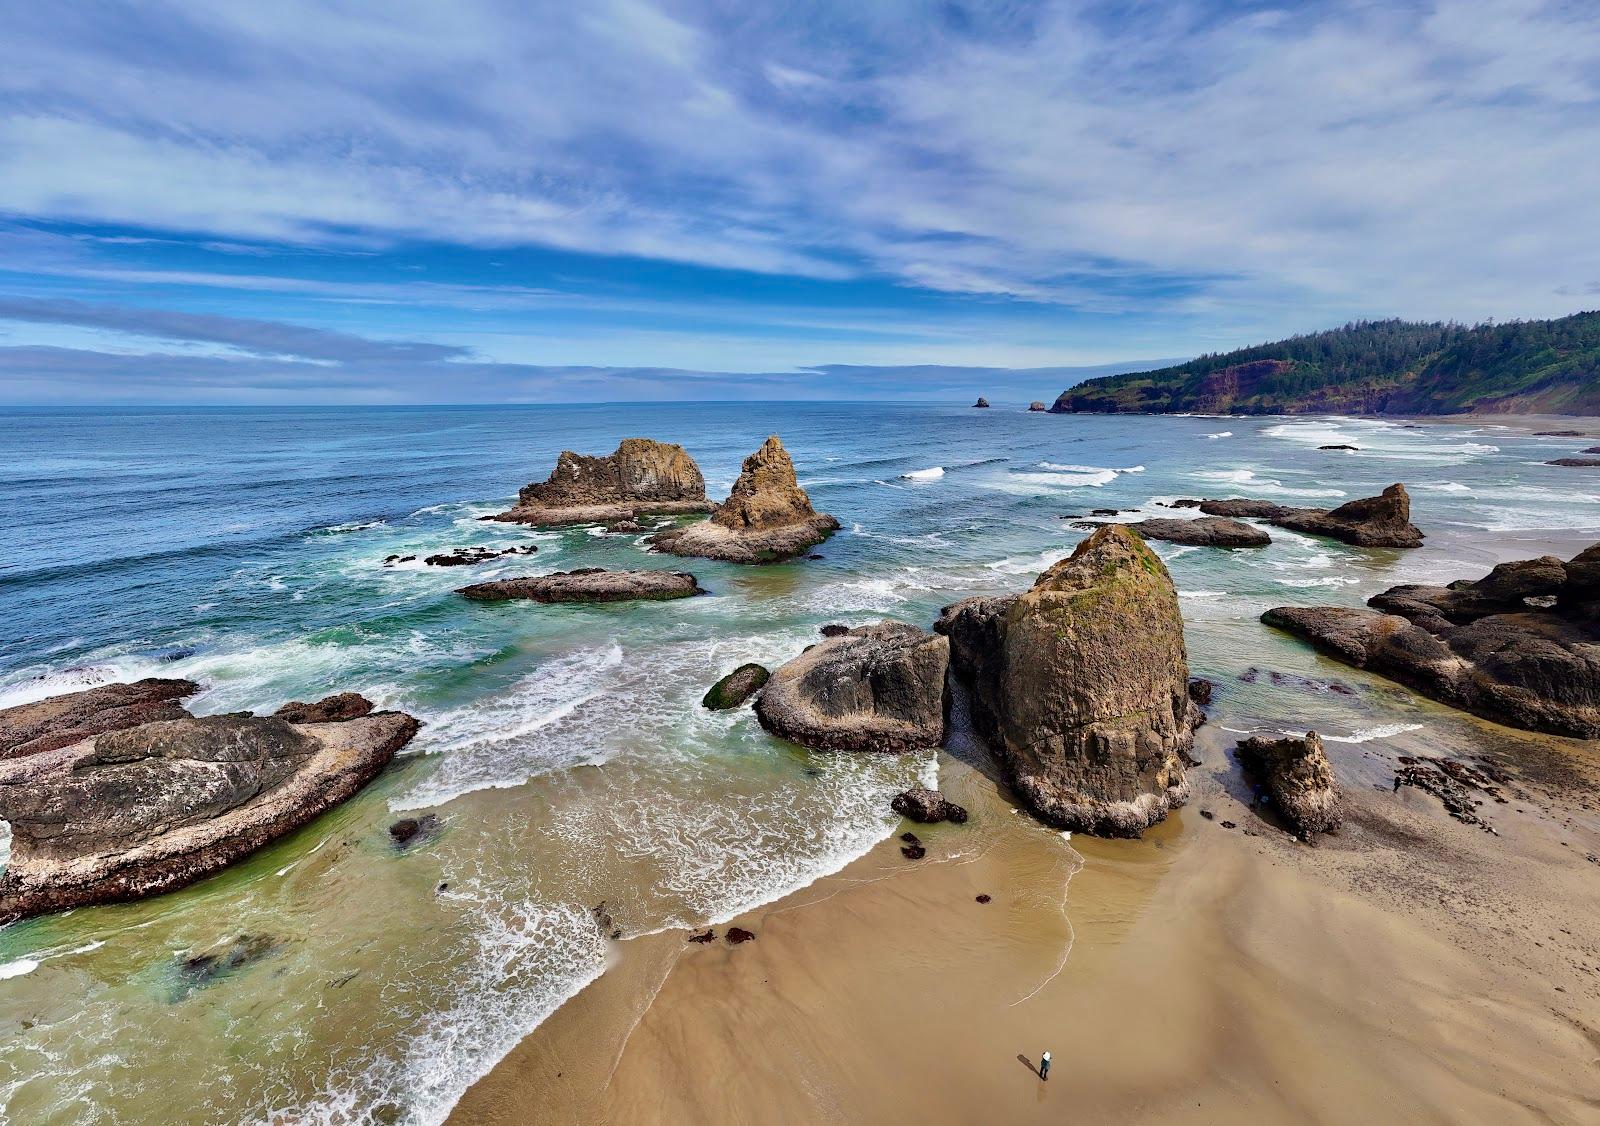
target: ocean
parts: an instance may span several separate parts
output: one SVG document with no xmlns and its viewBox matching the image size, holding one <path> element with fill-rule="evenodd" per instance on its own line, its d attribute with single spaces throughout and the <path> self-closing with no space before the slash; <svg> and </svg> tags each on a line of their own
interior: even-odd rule
<svg viewBox="0 0 1600 1126">
<path fill-rule="evenodd" d="M 623 938 L 723 921 L 837 870 L 897 829 L 887 799 L 910 782 L 937 782 L 936 753 L 890 757 L 811 754 L 767 737 L 748 709 L 713 715 L 698 704 L 711 682 L 745 660 L 777 665 L 817 639 L 819 626 L 892 618 L 928 626 L 943 605 L 969 594 L 1017 592 L 1085 535 L 1068 519 L 1115 507 L 1124 520 L 1171 514 L 1163 500 L 1234 495 L 1328 507 L 1404 481 L 1428 546 L 1412 552 L 1357 549 L 1273 528 L 1270 548 L 1230 551 L 1156 544 L 1181 591 L 1192 671 L 1223 684 L 1224 721 L 1242 730 L 1318 730 L 1333 742 L 1364 743 L 1453 722 L 1448 712 L 1399 690 L 1323 691 L 1351 674 L 1257 623 L 1271 605 L 1359 602 L 1393 583 L 1475 577 L 1500 560 L 1575 552 L 1600 537 L 1600 477 L 1543 463 L 1575 444 L 1480 420 L 1419 425 L 1343 418 L 1097 417 L 920 405 L 743 403 L 527 407 L 7 411 L 0 416 L 8 548 L 0 559 L 0 707 L 144 675 L 190 677 L 206 686 L 193 711 L 263 710 L 348 689 L 419 716 L 424 730 L 381 778 L 350 802 L 216 878 L 169 896 L 22 922 L 0 931 L 0 1117 L 16 1123 L 309 1121 L 433 1123 L 524 1035 L 606 969 L 615 949 L 590 912 L 603 902 Z M 647 554 L 641 537 L 483 523 L 527 482 L 544 478 L 562 448 L 600 455 L 630 435 L 682 443 L 701 465 L 713 498 L 727 494 L 743 457 L 778 432 L 816 506 L 844 524 L 817 559 L 754 568 Z M 470 603 L 452 592 L 468 581 L 585 566 L 694 569 L 709 598 L 593 607 Z M 178 972 L 178 957 L 243 932 L 270 940 L 267 957 L 203 985 Z M 532 542 L 539 551 L 466 569 L 383 564 L 388 556 Z M 442 819 L 438 837 L 402 854 L 385 831 L 395 818 L 424 811 Z"/>
</svg>

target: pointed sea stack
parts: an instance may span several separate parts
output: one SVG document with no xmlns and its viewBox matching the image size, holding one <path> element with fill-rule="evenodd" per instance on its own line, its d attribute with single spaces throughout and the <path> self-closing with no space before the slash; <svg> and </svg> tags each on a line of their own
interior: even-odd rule
<svg viewBox="0 0 1600 1126">
<path fill-rule="evenodd" d="M 485 519 L 533 525 L 563 525 L 628 520 L 644 514 L 671 515 L 707 512 L 713 507 L 705 496 L 704 479 L 699 467 L 681 446 L 642 438 L 624 439 L 611 455 L 594 457 L 563 450 L 548 480 L 523 487 L 513 508 Z"/>
<path fill-rule="evenodd" d="M 1030 591 L 1019 596 L 968 599 L 945 608 L 935 629 L 951 638 L 951 668 L 971 686 L 973 722 L 990 738 L 1000 762 L 1028 806 L 1046 823 L 1102 836 L 1134 837 L 1188 799 L 1185 760 L 1200 713 L 1190 699 L 1183 626 L 1174 584 L 1160 560 L 1137 535 L 1120 525 L 1107 525 L 1080 543 L 1071 556 L 1043 573 Z"/>
<path fill-rule="evenodd" d="M 683 556 L 696 556 L 740 563 L 766 563 L 784 560 L 803 553 L 824 540 L 841 526 L 833 516 L 815 512 L 806 493 L 797 484 L 793 463 L 777 435 L 771 435 L 757 451 L 746 459 L 728 499 L 716 507 L 708 521 L 666 530 L 648 538 L 656 549 Z"/>
<path fill-rule="evenodd" d="M 1267 501 L 1249 499 L 1205 500 L 1196 506 L 1207 516 L 1257 518 L 1290 530 L 1329 537 L 1352 545 L 1370 547 L 1413 548 L 1423 545 L 1424 534 L 1410 522 L 1410 497 L 1404 486 L 1396 482 L 1378 496 L 1353 500 L 1332 510 L 1283 506 Z"/>
</svg>

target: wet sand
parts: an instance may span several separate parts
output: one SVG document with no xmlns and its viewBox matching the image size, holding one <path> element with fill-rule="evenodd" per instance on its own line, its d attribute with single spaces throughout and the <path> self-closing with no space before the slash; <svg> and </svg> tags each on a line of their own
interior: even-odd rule
<svg viewBox="0 0 1600 1126">
<path fill-rule="evenodd" d="M 1214 725 L 1202 729 L 1192 804 L 1137 842 L 1068 841 L 1018 813 L 986 775 L 952 758 L 942 764 L 944 790 L 973 811 L 967 826 L 916 827 L 929 857 L 911 863 L 890 840 L 841 872 L 736 921 L 758 935 L 741 946 L 688 944 L 682 930 L 619 944 L 613 969 L 568 1003 L 464 1096 L 453 1123 L 1062 1122 L 1329 1123 L 1600 1122 L 1600 859 L 1600 760 L 1592 746 L 1475 726 L 1486 754 L 1502 742 L 1525 768 L 1488 815 L 1499 835 L 1451 820 L 1432 796 L 1386 785 L 1394 754 L 1440 754 L 1426 739 L 1332 749 L 1347 796 L 1348 826 L 1314 848 L 1297 842 L 1255 813 L 1227 752 L 1234 738 Z M 1045 1048 L 1055 1061 L 1048 1084 L 1032 1071 Z"/>
</svg>

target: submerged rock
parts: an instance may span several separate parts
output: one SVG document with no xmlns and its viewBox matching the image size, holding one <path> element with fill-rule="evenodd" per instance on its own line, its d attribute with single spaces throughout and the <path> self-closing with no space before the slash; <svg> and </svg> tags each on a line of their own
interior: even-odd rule
<svg viewBox="0 0 1600 1126">
<path fill-rule="evenodd" d="M 615 520 L 605 525 L 605 531 L 609 534 L 637 534 L 645 531 L 644 526 L 636 520 L 630 519 Z"/>
<path fill-rule="evenodd" d="M 535 544 L 509 546 L 504 548 L 472 547 L 453 548 L 448 552 L 429 555 L 423 561 L 425 565 L 437 567 L 449 567 L 474 565 L 508 556 L 534 554 L 538 549 Z"/>
<path fill-rule="evenodd" d="M 371 701 L 356 692 L 345 692 L 326 697 L 314 703 L 292 701 L 282 706 L 274 713 L 275 717 L 292 724 L 340 722 L 363 717 L 371 713 L 374 707 Z"/>
<path fill-rule="evenodd" d="M 1291 530 L 1325 536 L 1358 546 L 1408 548 L 1421 546 L 1424 534 L 1410 523 L 1410 497 L 1402 484 L 1394 484 L 1385 489 L 1379 496 L 1354 500 L 1331 510 L 1282 506 L 1266 501 L 1244 499 L 1203 501 L 1198 506 L 1201 512 L 1209 516 L 1258 518 Z"/>
<path fill-rule="evenodd" d="M 135 682 L 110 684 L 0 710 L 0 759 L 13 759 L 69 746 L 97 734 L 134 727 L 147 722 L 186 718 L 190 714 L 177 702 L 200 691 L 200 686 L 191 680 L 150 678 Z"/>
<path fill-rule="evenodd" d="M 1323 451 L 1359 451 L 1359 447 L 1349 444 L 1333 444 L 1321 445 L 1316 448 Z"/>
<path fill-rule="evenodd" d="M 426 814 L 421 817 L 409 817 L 400 819 L 391 824 L 388 829 L 388 835 L 397 848 L 403 849 L 422 843 L 436 835 L 440 826 L 440 820 L 436 814 Z"/>
<path fill-rule="evenodd" d="M 1199 712 L 1190 699 L 1182 623 L 1175 588 L 1163 564 L 1137 536 L 1121 525 L 1108 525 L 1081 542 L 1072 555 L 1043 573 L 1029 592 L 1013 597 L 968 599 L 945 608 L 936 629 L 950 638 L 952 669 L 971 685 L 973 722 L 992 740 L 997 758 L 1028 806 L 1045 822 L 1098 835 L 1135 836 L 1189 797 L 1184 767 Z"/>
<path fill-rule="evenodd" d="M 815 512 L 806 493 L 798 486 L 792 461 L 777 435 L 771 435 L 758 451 L 746 458 L 728 499 L 715 508 L 709 520 L 655 533 L 648 540 L 658 550 L 678 555 L 703 557 L 739 563 L 765 563 L 782 561 L 804 553 L 841 527 L 835 517 Z"/>
<path fill-rule="evenodd" d="M 884 621 L 823 641 L 776 670 L 756 702 L 757 717 L 768 731 L 802 745 L 821 750 L 899 752 L 938 746 L 943 742 L 949 641 L 903 623 Z"/>
<path fill-rule="evenodd" d="M 1271 542 L 1270 535 L 1255 526 L 1231 519 L 1207 516 L 1196 519 L 1157 518 L 1127 525 L 1143 537 L 1186 545 L 1234 548 L 1268 546 Z"/>
<path fill-rule="evenodd" d="M 1500 565 L 1482 579 L 1441 587 L 1401 585 L 1369 599 L 1370 609 L 1335 607 L 1277 607 L 1261 615 L 1264 622 L 1306 639 L 1323 652 L 1406 685 L 1434 699 L 1510 726 L 1578 738 L 1600 738 L 1600 543 L 1564 563 L 1552 556 Z"/>
<path fill-rule="evenodd" d="M 1331 831 L 1341 823 L 1337 807 L 1338 791 L 1331 765 L 1319 736 L 1309 731 L 1304 738 L 1292 737 L 1277 739 L 1254 737 L 1238 742 L 1237 753 L 1241 764 L 1261 782 L 1277 810 L 1299 835 Z"/>
<path fill-rule="evenodd" d="M 255 934 L 241 934 L 201 951 L 180 956 L 177 963 L 178 971 L 188 984 L 197 987 L 207 985 L 230 972 L 266 958 L 280 947 L 281 943 L 270 936 Z"/>
<path fill-rule="evenodd" d="M 739 707 L 764 686 L 770 678 L 769 670 L 757 663 L 743 664 L 716 682 L 703 697 L 702 706 L 711 710 L 729 710 Z"/>
<path fill-rule="evenodd" d="M 534 525 L 601 523 L 634 518 L 641 514 L 681 514 L 706 512 L 712 507 L 705 495 L 703 474 L 682 446 L 640 438 L 623 439 L 614 453 L 601 457 L 585 456 L 566 449 L 560 455 L 548 480 L 523 487 L 514 508 L 486 519 Z"/>
<path fill-rule="evenodd" d="M 136 899 L 181 887 L 217 871 L 304 824 L 353 795 L 370 781 L 419 728 L 413 717 L 392 711 L 332 724 L 293 725 L 279 718 L 236 714 L 154 721 L 0 764 L 0 816 L 12 826 L 12 856 L 0 882 L 0 922 L 92 904 Z"/>
<path fill-rule="evenodd" d="M 547 575 L 491 581 L 461 588 L 457 593 L 475 601 L 529 600 L 544 603 L 599 603 L 638 600 L 667 600 L 705 594 L 692 573 L 653 570 L 641 571 L 609 571 L 602 568 L 585 568 L 566 572 L 558 572 Z"/>
<path fill-rule="evenodd" d="M 965 823 L 968 818 L 967 809 L 948 800 L 938 791 L 916 786 L 894 797 L 891 802 L 891 809 L 903 817 L 921 823 L 936 823 L 948 820 L 958 824 Z M 914 837 L 911 843 L 917 843 Z"/>
</svg>

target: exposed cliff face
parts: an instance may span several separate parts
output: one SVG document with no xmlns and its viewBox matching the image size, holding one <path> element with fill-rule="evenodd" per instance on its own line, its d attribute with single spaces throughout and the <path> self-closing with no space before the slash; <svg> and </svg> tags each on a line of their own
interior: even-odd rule
<svg viewBox="0 0 1600 1126">
<path fill-rule="evenodd" d="M 681 446 L 640 438 L 623 439 L 616 451 L 604 457 L 594 457 L 563 450 L 548 480 L 525 486 L 519 493 L 517 506 L 493 519 L 526 524 L 588 523 L 627 519 L 642 514 L 676 514 L 709 511 L 701 470 Z"/>
<path fill-rule="evenodd" d="M 826 539 L 840 525 L 834 517 L 816 512 L 807 495 L 798 485 L 792 461 L 777 435 L 771 435 L 757 451 L 745 459 L 740 474 L 727 500 L 714 509 L 710 521 L 665 531 L 650 537 L 651 544 L 660 550 L 684 556 L 697 556 L 742 563 L 776 562 L 801 553 Z"/>
<path fill-rule="evenodd" d="M 1197 711 L 1190 700 L 1182 624 L 1175 588 L 1162 563 L 1132 531 L 1108 524 L 1080 544 L 1071 557 L 1043 573 L 1030 591 L 1017 597 L 969 599 L 946 608 L 935 629 L 951 638 L 952 669 L 972 685 L 974 721 L 992 740 L 1000 760 L 1028 805 L 1046 822 L 1109 837 L 1136 835 L 1188 798 L 1183 758 L 1191 746 Z"/>
<path fill-rule="evenodd" d="M 1552 557 L 1499 565 L 1484 579 L 1441 587 L 1411 585 L 1395 587 L 1369 600 L 1370 609 L 1339 607 L 1280 607 L 1265 612 L 1262 621 L 1311 641 L 1318 649 L 1346 662 L 1396 680 L 1442 702 L 1515 727 L 1581 738 L 1600 737 L 1600 550 L 1599 543 L 1565 563 Z"/>
<path fill-rule="evenodd" d="M 822 642 L 774 671 L 756 701 L 757 717 L 768 731 L 802 745 L 822 750 L 900 752 L 939 746 L 943 742 L 949 644 L 946 639 L 902 623 L 888 621 L 856 628 Z"/>
<path fill-rule="evenodd" d="M 183 886 L 223 868 L 347 799 L 374 777 L 419 727 L 412 717 L 398 713 L 378 713 L 342 722 L 296 725 L 279 718 L 242 714 L 161 720 L 98 735 L 78 743 L 0 763 L 0 816 L 12 826 L 12 858 L 0 882 L 0 922 L 84 905 L 135 899 Z"/>
</svg>

